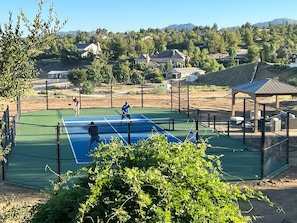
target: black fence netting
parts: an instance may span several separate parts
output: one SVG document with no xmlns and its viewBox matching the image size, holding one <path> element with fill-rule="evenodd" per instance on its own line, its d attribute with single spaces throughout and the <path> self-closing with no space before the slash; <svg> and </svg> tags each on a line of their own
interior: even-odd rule
<svg viewBox="0 0 297 223">
<path fill-rule="evenodd" d="M 124 101 L 128 101 L 134 107 L 167 108 L 187 116 L 189 120 L 193 120 L 198 124 L 193 127 L 198 139 L 202 134 L 200 128 L 207 129 L 211 132 L 230 137 L 244 144 L 248 148 L 261 152 L 261 162 L 262 178 L 269 176 L 288 165 L 289 155 L 288 151 L 293 142 L 290 133 L 293 128 L 297 129 L 293 124 L 295 120 L 277 117 L 274 122 L 275 107 L 266 106 L 266 112 L 270 119 L 265 120 L 264 129 L 260 124 L 256 132 L 250 115 L 254 108 L 253 102 L 245 100 L 247 96 L 239 97 L 235 105 L 237 112 L 235 117 L 231 117 L 231 96 L 230 91 L 222 91 L 218 96 L 212 96 L 200 90 L 190 83 L 176 80 L 177 81 L 171 81 L 166 85 L 157 85 L 144 84 L 125 87 L 117 84 L 104 85 L 92 95 L 84 95 L 80 93 L 79 89 L 72 89 L 70 93 L 68 87 L 59 87 L 57 83 L 46 84 L 44 89 L 41 85 L 39 95 L 22 97 L 19 102 L 18 110 L 24 112 L 39 110 L 50 110 L 73 109 L 72 96 L 75 95 L 80 99 L 80 109 L 97 108 L 116 108 L 120 109 Z M 33 146 L 36 150 L 30 152 L 38 164 L 38 156 L 46 163 L 52 163 L 54 172 L 67 167 L 72 162 L 76 162 L 69 138 L 72 134 L 81 134 L 86 128 L 75 130 L 73 132 L 68 132 L 71 128 L 75 129 L 79 123 L 76 123 L 67 130 L 63 124 L 59 126 L 50 126 L 53 132 L 49 135 L 42 135 L 43 130 L 36 129 L 35 131 L 41 134 L 40 136 L 32 136 L 36 141 Z M 132 121 L 131 127 L 121 126 L 119 121 L 112 127 L 107 123 L 99 123 L 99 127 L 106 132 L 112 131 L 116 127 L 118 132 L 126 133 L 130 132 L 134 133 L 144 131 L 149 131 L 154 128 L 146 123 L 146 128 L 139 128 L 141 123 Z M 3 142 L 13 142 L 15 128 L 25 128 L 25 124 L 15 125 L 19 122 L 14 122 L 12 117 L 8 122 L 4 121 L 7 117 L 2 117 L 3 123 L 8 123 L 10 127 L 6 130 L 6 124 L 2 126 L 4 133 L 2 132 Z M 174 120 L 155 120 L 165 130 L 174 128 Z M 22 158 L 22 152 L 17 150 L 12 151 L 18 156 Z M 2 162 L 2 176 L 4 179 L 5 167 L 5 163 Z M 22 140 L 32 147 L 29 140 L 23 138 Z M 40 153 L 45 151 L 51 151 L 50 155 Z M 56 133 L 58 127 L 60 134 Z M 59 156 L 58 149 L 62 151 Z M 62 160 L 62 166 L 58 163 Z M 155 127 L 157 131 L 161 130 Z M 70 147 L 70 150 L 64 149 Z M 88 151 L 81 151 L 84 153 Z"/>
<path fill-rule="evenodd" d="M 1 151 L 0 155 L 2 156 L 1 159 L 1 179 L 5 181 L 5 176 L 8 165 L 11 147 L 15 145 L 15 138 L 17 126 L 17 122 L 19 121 L 19 113 L 17 112 L 15 116 L 10 116 L 10 113 L 9 106 L 7 106 L 3 113 L 2 117 L 0 121 L 1 133 Z"/>
</svg>

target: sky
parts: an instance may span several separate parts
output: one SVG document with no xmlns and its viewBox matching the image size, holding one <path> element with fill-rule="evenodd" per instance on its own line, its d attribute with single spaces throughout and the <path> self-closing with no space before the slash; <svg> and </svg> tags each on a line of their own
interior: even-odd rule
<svg viewBox="0 0 297 223">
<path fill-rule="evenodd" d="M 82 1 L 74 0 L 47 0 L 44 6 L 44 12 L 48 12 L 49 5 L 53 2 L 55 11 L 61 21 L 67 20 L 66 24 L 61 31 L 94 31 L 99 28 L 105 28 L 109 32 L 119 32 L 140 31 L 140 29 L 157 28 L 161 29 L 171 25 L 191 23 L 196 26 L 211 26 L 216 23 L 219 28 L 223 28 L 243 25 L 247 22 L 254 24 L 260 22 L 266 22 L 280 18 L 297 19 L 297 0 L 250 0 L 246 1 L 226 0 L 151 0 L 147 1 L 139 0 L 86 0 Z M 37 13 L 37 6 L 38 0 L 0 0 L 0 25 L 7 23 L 10 11 L 15 21 L 21 8 L 29 19 L 34 17 Z"/>
</svg>

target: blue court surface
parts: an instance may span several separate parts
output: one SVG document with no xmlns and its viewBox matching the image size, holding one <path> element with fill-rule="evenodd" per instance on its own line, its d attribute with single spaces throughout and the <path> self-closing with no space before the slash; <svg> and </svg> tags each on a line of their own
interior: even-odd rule
<svg viewBox="0 0 297 223">
<path fill-rule="evenodd" d="M 98 126 L 100 139 L 102 143 L 109 143 L 111 137 L 116 137 L 124 142 L 126 145 L 136 143 L 140 139 L 146 139 L 151 134 L 157 133 L 164 134 L 167 136 L 169 142 L 180 142 L 180 140 L 168 132 L 166 129 L 170 129 L 172 124 L 170 119 L 163 118 L 161 119 L 149 119 L 143 115 L 139 114 L 132 114 L 130 120 L 126 118 L 121 121 L 119 116 L 97 116 L 67 117 L 63 117 L 62 120 L 64 128 L 63 129 L 67 134 L 73 154 L 77 164 L 81 164 L 88 163 L 92 161 L 88 154 L 88 146 L 90 138 L 88 134 L 88 128 L 91 121 L 92 121 Z M 92 149 L 98 146 L 96 142 L 92 144 Z"/>
</svg>

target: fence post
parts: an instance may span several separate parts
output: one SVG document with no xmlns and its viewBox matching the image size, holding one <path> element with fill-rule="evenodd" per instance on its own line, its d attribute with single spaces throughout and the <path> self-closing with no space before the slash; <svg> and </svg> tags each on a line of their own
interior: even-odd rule
<svg viewBox="0 0 297 223">
<path fill-rule="evenodd" d="M 190 113 L 189 109 L 190 107 L 190 100 L 189 87 L 189 83 L 187 86 L 187 105 L 188 119 L 190 117 Z"/>
<path fill-rule="evenodd" d="M 49 109 L 48 102 L 48 82 L 46 79 L 46 109 L 48 110 Z"/>
<path fill-rule="evenodd" d="M 265 167 L 264 161 L 265 163 L 264 157 L 265 159 L 264 155 L 265 149 L 265 117 L 266 113 L 265 108 L 265 103 L 263 106 L 263 117 L 264 118 L 260 119 L 261 127 L 261 179 L 264 179 L 265 175 L 265 170 L 264 165 Z"/>
<path fill-rule="evenodd" d="M 57 145 L 57 164 L 58 166 L 57 165 L 58 180 L 60 183 L 61 179 L 61 168 L 60 153 L 60 123 L 58 123 L 57 127 L 56 125 L 56 129 Z"/>
<path fill-rule="evenodd" d="M 171 111 L 173 111 L 173 86 L 171 82 L 170 92 L 171 94 L 171 99 L 170 97 L 171 103 Z"/>
<path fill-rule="evenodd" d="M 287 122 L 286 137 L 287 138 L 286 145 L 286 164 L 289 164 L 289 142 L 290 144 L 289 139 L 290 141 L 289 132 L 289 116 L 290 112 L 288 110 L 287 115 Z"/>
<path fill-rule="evenodd" d="M 180 109 L 181 106 L 181 92 L 180 85 L 180 81 L 178 81 L 178 111 L 180 114 L 181 108 Z"/>
<path fill-rule="evenodd" d="M 141 87 L 141 106 L 143 109 L 144 97 L 144 85 L 142 82 Z"/>
<path fill-rule="evenodd" d="M 243 115 L 244 119 L 242 124 L 243 128 L 243 144 L 246 144 L 246 100 L 244 97 L 243 111 Z"/>
<path fill-rule="evenodd" d="M 113 106 L 113 99 L 112 101 L 113 97 L 113 86 L 112 81 L 111 79 L 110 86 L 110 105 L 111 109 Z"/>
</svg>

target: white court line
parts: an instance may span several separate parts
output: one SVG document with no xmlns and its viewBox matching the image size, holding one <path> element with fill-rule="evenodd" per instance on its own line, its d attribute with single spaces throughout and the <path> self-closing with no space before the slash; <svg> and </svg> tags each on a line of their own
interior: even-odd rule
<svg viewBox="0 0 297 223">
<path fill-rule="evenodd" d="M 128 145 L 128 143 L 123 137 L 112 125 L 104 116 L 104 120 L 106 120 L 106 121 L 109 125 L 115 132 L 116 134 L 117 132 L 117 135 L 121 136 L 120 137 L 125 143 L 126 144 Z"/>
<path fill-rule="evenodd" d="M 153 119 L 151 120 L 142 114 L 140 115 L 145 119 L 149 121 L 154 125 L 157 126 L 162 129 L 162 134 L 166 136 L 172 136 L 170 137 L 174 138 L 179 142 L 183 142 L 181 140 L 172 134 L 165 130 L 160 126 L 152 122 Z M 166 119 L 165 117 L 164 119 Z"/>
<path fill-rule="evenodd" d="M 62 118 L 63 126 L 66 127 L 65 130 L 67 134 L 68 140 L 69 141 L 72 152 L 75 159 L 76 164 L 80 164 L 82 162 L 78 162 L 78 158 L 76 157 L 76 153 L 75 152 L 72 144 L 72 140 L 70 138 L 70 134 L 68 134 L 68 130 L 66 125 L 65 124 L 64 118 Z"/>
</svg>

